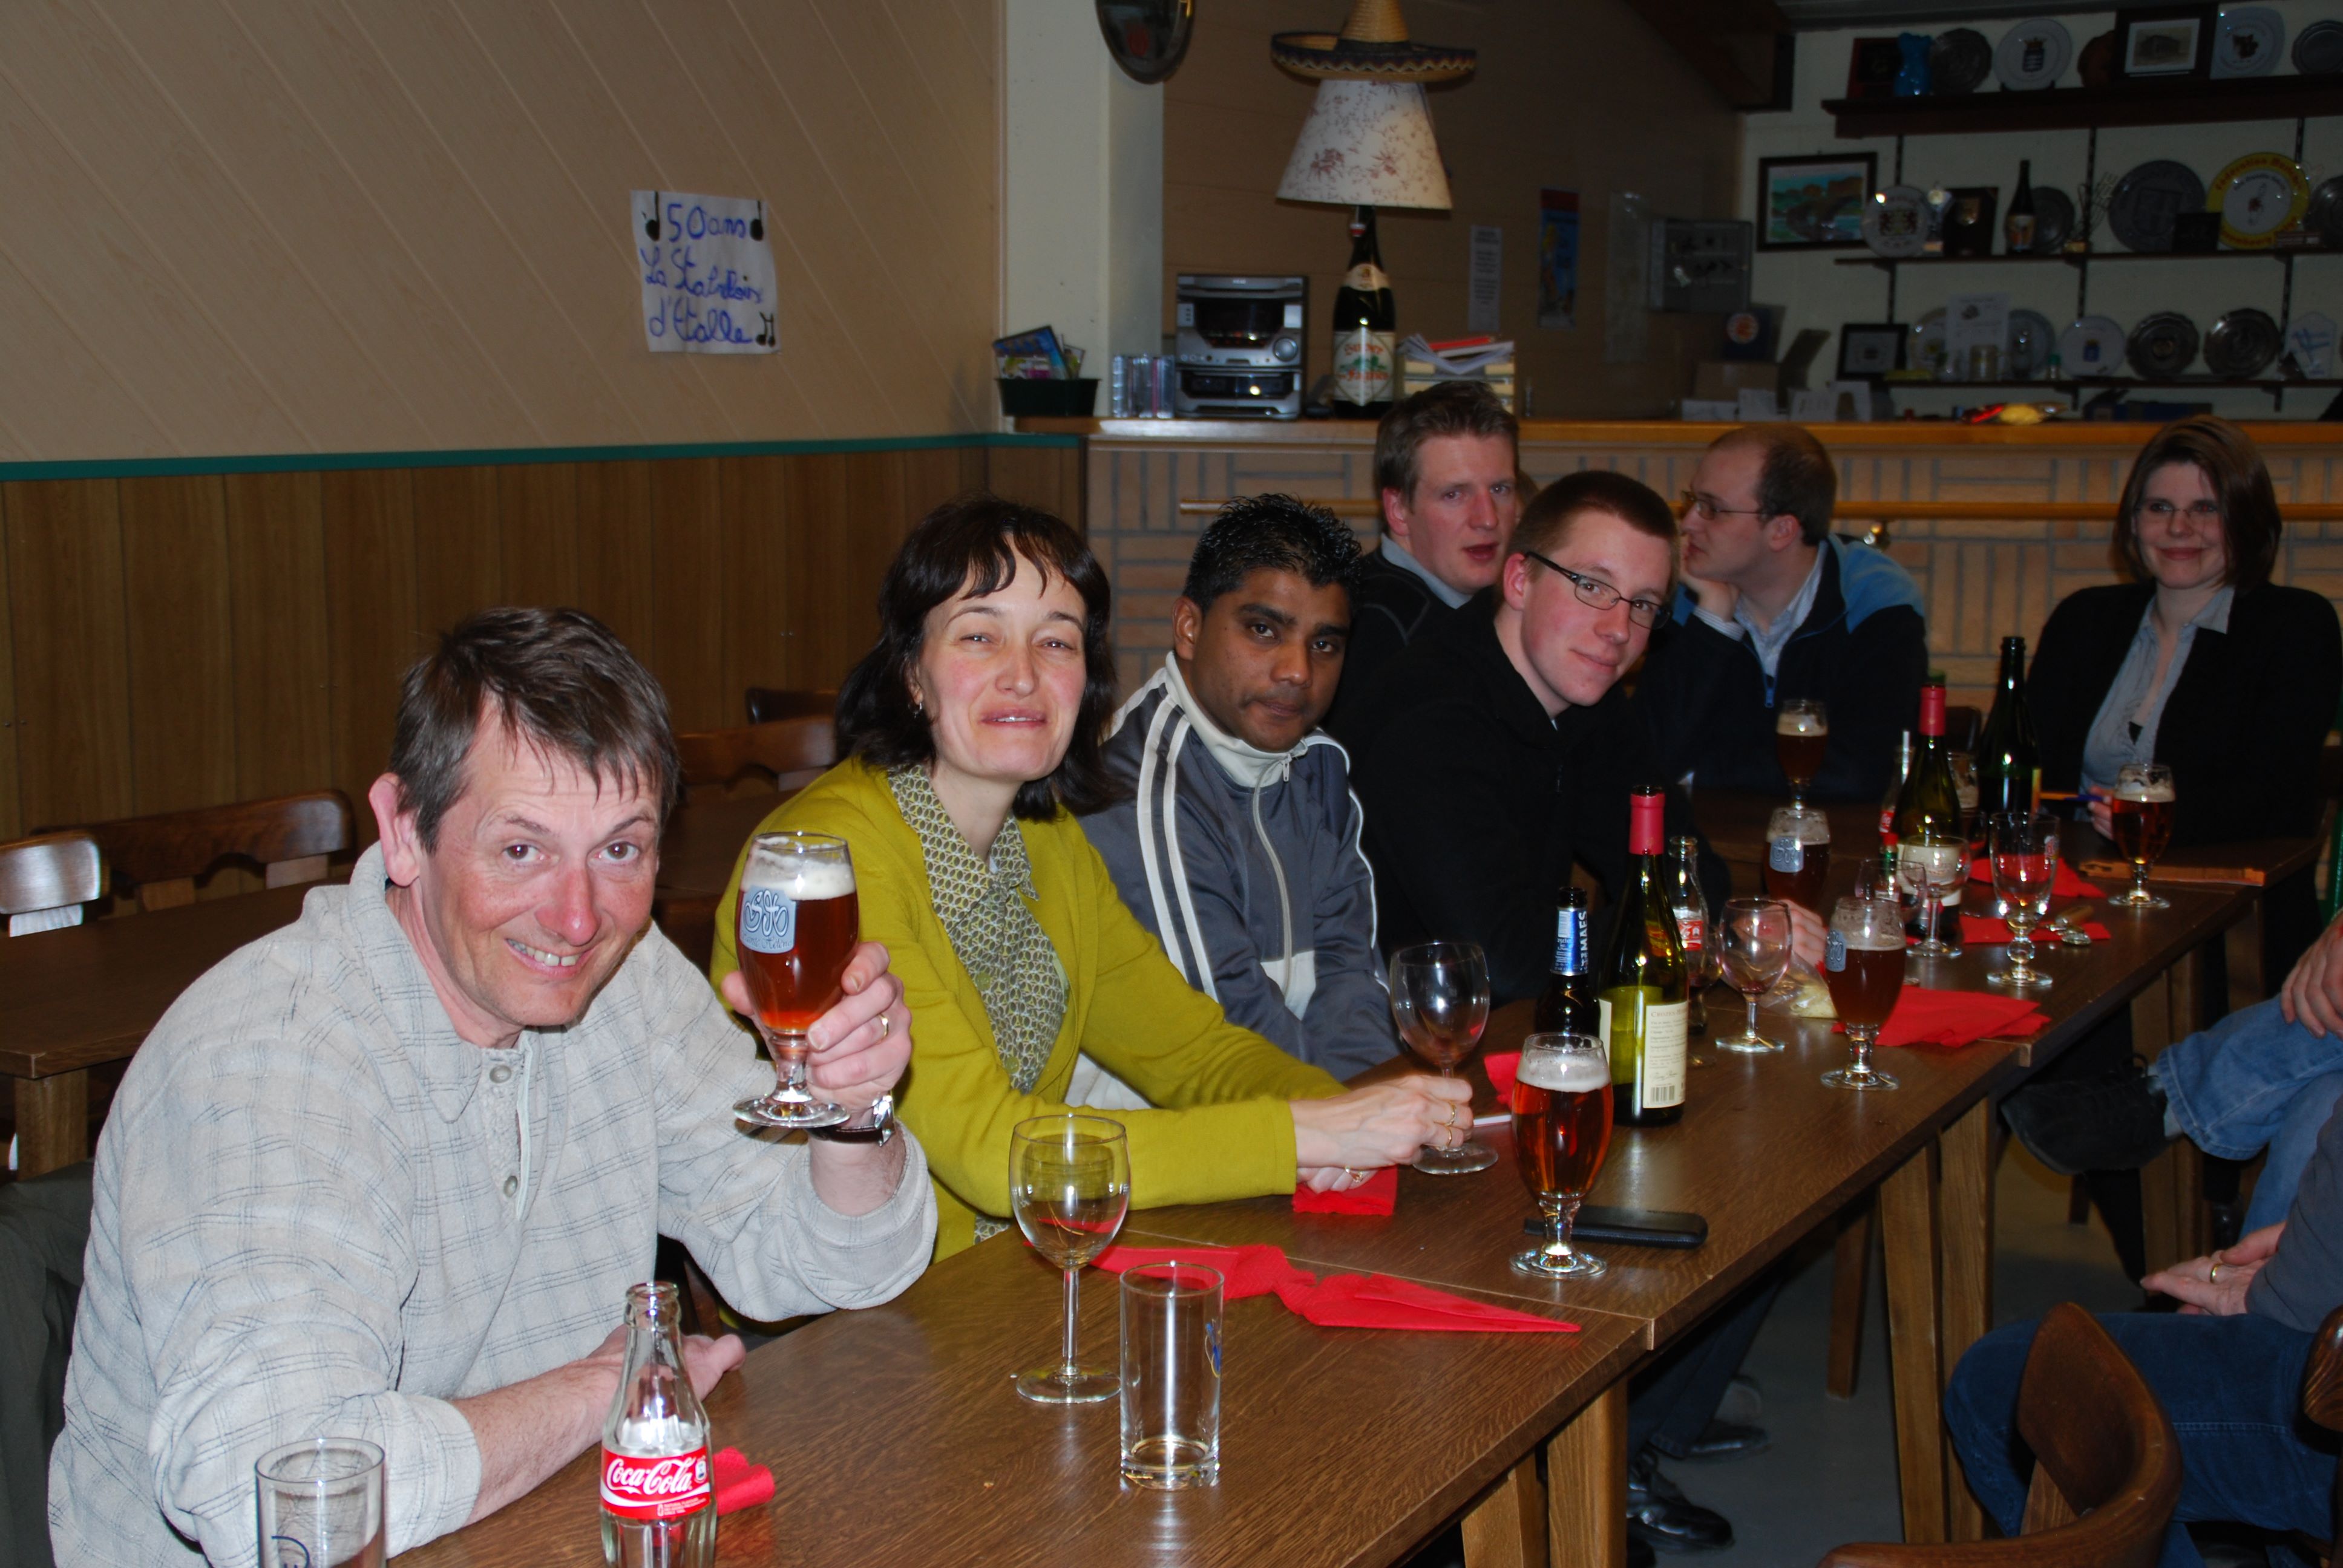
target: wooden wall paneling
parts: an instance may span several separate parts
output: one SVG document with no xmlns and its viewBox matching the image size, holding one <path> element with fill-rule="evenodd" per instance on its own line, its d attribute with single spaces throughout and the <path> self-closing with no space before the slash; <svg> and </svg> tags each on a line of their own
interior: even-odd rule
<svg viewBox="0 0 2343 1568">
<path fill-rule="evenodd" d="M 605 621 L 653 669 L 658 666 L 655 607 L 659 556 L 653 536 L 649 464 L 639 460 L 577 464 L 578 605 Z"/>
<path fill-rule="evenodd" d="M 333 472 L 323 476 L 323 508 L 330 681 L 331 782 L 352 800 L 361 846 L 376 837 L 372 815 L 364 805 L 367 790 L 388 760 L 400 675 L 427 647 L 418 621 L 411 472 L 386 469 Z"/>
<path fill-rule="evenodd" d="M 236 800 L 236 707 L 230 605 L 230 568 L 224 486 L 218 477 L 124 477 L 118 485 L 123 564 L 134 813 L 144 815 Z"/>
<path fill-rule="evenodd" d="M 866 453 L 812 457 L 799 464 L 793 516 L 800 520 L 799 594 L 790 609 L 791 623 L 799 628 L 805 667 L 801 685 L 833 686 L 870 647 L 877 631 L 876 598 L 880 579 L 908 527 L 898 453 Z"/>
<path fill-rule="evenodd" d="M 1081 529 L 1084 528 L 1082 454 L 1079 447 L 1001 447 L 986 450 L 988 487 L 996 494 L 1054 513 Z"/>
<path fill-rule="evenodd" d="M 666 689 L 674 723 L 678 730 L 708 729 L 741 722 L 743 693 L 725 689 L 723 592 L 724 558 L 717 458 L 662 460 L 650 465 L 649 496 L 656 563 L 652 606 L 653 670 Z"/>
<path fill-rule="evenodd" d="M 722 553 L 720 592 L 710 598 L 720 605 L 725 632 L 721 678 L 731 725 L 743 721 L 746 687 L 752 685 L 789 688 L 812 684 L 804 667 L 805 628 L 792 610 L 796 601 L 792 589 L 803 569 L 803 538 L 808 533 L 835 525 L 830 518 L 807 516 L 792 508 L 789 472 L 799 464 L 836 462 L 835 457 L 753 456 L 719 461 Z"/>
<path fill-rule="evenodd" d="M 326 559 L 321 476 L 315 473 L 226 475 L 223 484 L 230 570 L 230 620 L 235 696 L 237 799 L 257 799 L 323 787 L 334 780 Z M 368 817 L 362 799 L 350 802 L 362 824 Z"/>
<path fill-rule="evenodd" d="M 25 835 L 19 794 L 19 769 L 23 752 L 19 743 L 19 711 L 16 704 L 9 567 L 5 509 L 0 509 L 0 841 Z"/>
<path fill-rule="evenodd" d="M 121 537 L 116 483 L 58 480 L 0 485 L 10 568 L 22 818 L 32 830 L 128 815 L 134 810 Z"/>
<path fill-rule="evenodd" d="M 513 464 L 498 470 L 503 550 L 503 591 L 509 603 L 550 608 L 575 605 L 578 593 L 578 488 L 576 466 L 565 464 Z"/>
<path fill-rule="evenodd" d="M 504 558 L 499 468 L 487 466 L 411 469 L 410 487 L 414 537 L 417 627 L 428 634 L 445 631 L 476 610 L 509 603 Z"/>
</svg>

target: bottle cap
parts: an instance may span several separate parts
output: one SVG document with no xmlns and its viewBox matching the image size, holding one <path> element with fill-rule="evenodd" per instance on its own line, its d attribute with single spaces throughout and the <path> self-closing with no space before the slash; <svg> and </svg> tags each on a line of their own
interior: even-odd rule
<svg viewBox="0 0 2343 1568">
<path fill-rule="evenodd" d="M 1665 795 L 1658 787 L 1646 786 L 1636 789 L 1631 797 L 1631 811 L 1629 851 L 1631 855 L 1658 855 L 1662 853 L 1665 836 L 1664 824 Z"/>
<path fill-rule="evenodd" d="M 1919 733 L 1924 737 L 1940 738 L 1946 733 L 1946 695 L 1944 685 L 1933 683 L 1923 688 L 1920 705 Z"/>
</svg>

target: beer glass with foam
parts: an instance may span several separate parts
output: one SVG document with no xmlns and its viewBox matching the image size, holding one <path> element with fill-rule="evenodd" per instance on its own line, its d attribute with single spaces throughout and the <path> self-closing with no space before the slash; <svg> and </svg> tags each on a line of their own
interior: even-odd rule
<svg viewBox="0 0 2343 1568">
<path fill-rule="evenodd" d="M 833 1127 L 848 1119 L 842 1107 L 816 1100 L 808 1088 L 808 1033 L 812 1024 L 842 998 L 842 975 L 859 940 L 859 907 L 851 856 L 844 839 L 818 833 L 769 832 L 752 838 L 741 876 L 736 929 L 739 960 L 758 1028 L 776 1063 L 777 1085 L 771 1094 L 736 1104 L 736 1116 L 753 1125 L 788 1129 Z"/>
<path fill-rule="evenodd" d="M 1769 817 L 1764 883 L 1766 895 L 1821 913 L 1826 904 L 1824 891 L 1830 869 L 1831 835 L 1828 817 L 1818 808 L 1793 806 L 1776 809 Z"/>
<path fill-rule="evenodd" d="M 2172 833 L 2176 796 L 2172 771 L 2167 764 L 2126 764 L 2119 771 L 2110 802 L 2110 836 L 2117 851 L 2132 863 L 2133 886 L 2109 900 L 2114 904 L 2138 910 L 2167 909 L 2169 902 L 2149 891 L 2147 884 L 2151 866 L 2167 850 Z"/>
<path fill-rule="evenodd" d="M 1826 940 L 1825 977 L 1835 1010 L 1847 1032 L 1851 1054 L 1849 1065 L 1821 1075 L 1825 1085 L 1860 1091 L 1897 1089 L 1898 1081 L 1873 1067 L 1870 1058 L 1881 1029 L 1893 1010 L 1905 980 L 1906 942 L 1900 906 L 1893 900 L 1877 897 L 1852 897 L 1837 901 Z"/>
<path fill-rule="evenodd" d="M 1602 1274 L 1607 1267 L 1601 1259 L 1575 1251 L 1569 1241 L 1574 1217 L 1603 1164 L 1614 1121 L 1609 1055 L 1602 1040 L 1590 1035 L 1533 1033 L 1523 1042 L 1509 1104 L 1520 1172 L 1545 1222 L 1547 1233 L 1540 1244 L 1512 1258 L 1513 1271 L 1541 1279 L 1589 1278 Z"/>
<path fill-rule="evenodd" d="M 1827 750 L 1828 723 L 1825 705 L 1817 699 L 1802 699 L 1785 701 L 1778 708 L 1776 719 L 1777 759 L 1791 786 L 1794 805 L 1804 807 L 1805 791 L 1820 773 Z"/>
</svg>

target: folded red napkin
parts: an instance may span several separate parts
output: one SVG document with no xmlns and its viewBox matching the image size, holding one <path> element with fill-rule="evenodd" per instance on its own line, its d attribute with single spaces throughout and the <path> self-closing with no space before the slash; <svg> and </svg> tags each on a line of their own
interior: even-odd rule
<svg viewBox="0 0 2343 1568">
<path fill-rule="evenodd" d="M 711 1479 L 715 1489 L 717 1513 L 719 1517 L 765 1503 L 775 1495 L 775 1482 L 769 1467 L 751 1464 L 736 1447 L 719 1450 L 710 1462 Z"/>
<path fill-rule="evenodd" d="M 1483 1056 L 1483 1067 L 1502 1106 L 1509 1102 L 1512 1090 L 1516 1078 L 1520 1051 L 1487 1053 Z"/>
<path fill-rule="evenodd" d="M 2031 1035 L 2048 1022 L 2031 999 L 1986 993 L 1932 990 L 1908 985 L 1904 988 L 1877 1042 L 1882 1048 L 1927 1044 L 1961 1047 L 1985 1038 Z"/>
<path fill-rule="evenodd" d="M 1288 1306 L 1312 1322 L 1330 1327 L 1513 1332 L 1577 1332 L 1577 1324 L 1476 1302 L 1386 1275 L 1334 1274 L 1327 1277 L 1312 1290 L 1282 1289 L 1278 1292 Z"/>
<path fill-rule="evenodd" d="M 1316 1192 L 1304 1185 L 1297 1186 L 1293 1194 L 1293 1212 L 1300 1213 L 1353 1215 L 1386 1217 L 1394 1213 L 1398 1181 L 1396 1167 L 1384 1167 L 1375 1171 L 1366 1182 L 1358 1186 Z"/>
<path fill-rule="evenodd" d="M 1151 1263 L 1181 1262 L 1213 1267 L 1223 1274 L 1227 1300 L 1273 1292 L 1290 1310 L 1320 1326 L 1508 1332 L 1577 1332 L 1577 1324 L 1481 1303 L 1442 1291 L 1383 1275 L 1332 1274 L 1320 1280 L 1291 1263 L 1282 1249 L 1269 1243 L 1229 1247 L 1187 1246 L 1173 1248 L 1112 1246 L 1098 1261 L 1099 1267 L 1114 1272 Z"/>
<path fill-rule="evenodd" d="M 2083 879 L 2067 862 L 2062 859 L 2056 867 L 2053 886 L 2053 897 L 2057 898 L 2099 898 L 2104 896 L 2103 890 L 2097 885 Z M 1989 859 L 1979 859 L 1971 864 L 1970 881 L 1990 885 L 1992 879 Z"/>
<path fill-rule="evenodd" d="M 1312 1276 L 1291 1264 L 1282 1249 L 1271 1244 L 1249 1244 L 1228 1248 L 1199 1246 L 1160 1248 L 1122 1245 L 1111 1247 L 1096 1261 L 1100 1268 L 1118 1274 L 1131 1267 L 1169 1262 L 1200 1264 L 1221 1271 L 1224 1281 L 1224 1300 L 1233 1300 L 1265 1294 L 1294 1283 L 1306 1287 L 1315 1283 Z"/>
<path fill-rule="evenodd" d="M 1965 945 L 1979 945 L 1986 946 L 2006 944 L 2013 940 L 2011 930 L 2005 920 L 1965 914 L 1961 918 L 1962 940 Z M 2112 931 L 2100 922 L 2085 922 L 2084 930 L 2094 941 L 2112 940 Z M 2046 945 L 2057 941 L 2056 933 L 2044 933 L 2037 930 L 2036 940 Z"/>
</svg>

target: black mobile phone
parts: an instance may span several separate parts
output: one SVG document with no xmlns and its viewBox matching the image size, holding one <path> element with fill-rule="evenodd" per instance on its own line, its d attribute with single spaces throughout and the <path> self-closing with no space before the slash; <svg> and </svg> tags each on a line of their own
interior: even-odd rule
<svg viewBox="0 0 2343 1568">
<path fill-rule="evenodd" d="M 1689 1212 L 1594 1205 L 1581 1207 L 1572 1232 L 1574 1240 L 1685 1250 L 1700 1247 L 1707 1240 L 1708 1226 L 1704 1217 Z M 1524 1222 L 1523 1231 L 1533 1234 L 1544 1234 L 1544 1221 L 1533 1219 Z"/>
</svg>

